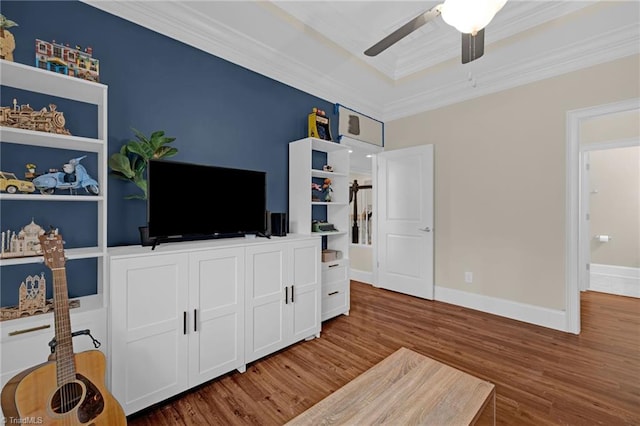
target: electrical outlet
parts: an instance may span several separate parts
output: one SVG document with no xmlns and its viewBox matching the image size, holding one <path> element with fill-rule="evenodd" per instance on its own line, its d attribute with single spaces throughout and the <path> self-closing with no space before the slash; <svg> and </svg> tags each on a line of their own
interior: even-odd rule
<svg viewBox="0 0 640 426">
<path fill-rule="evenodd" d="M 469 284 L 471 284 L 473 281 L 473 273 L 471 272 L 465 272 L 465 282 Z"/>
</svg>

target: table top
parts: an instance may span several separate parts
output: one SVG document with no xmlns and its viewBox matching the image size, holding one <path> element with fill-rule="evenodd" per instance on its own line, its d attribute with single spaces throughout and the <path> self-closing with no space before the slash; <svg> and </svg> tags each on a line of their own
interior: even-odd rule
<svg viewBox="0 0 640 426">
<path fill-rule="evenodd" d="M 494 385 L 464 372 L 405 348 L 401 348 L 332 394 L 290 421 L 288 425 L 350 424 L 354 425 L 395 424 L 411 425 L 416 424 L 457 424 L 473 424 L 494 395 L 495 389 Z"/>
</svg>

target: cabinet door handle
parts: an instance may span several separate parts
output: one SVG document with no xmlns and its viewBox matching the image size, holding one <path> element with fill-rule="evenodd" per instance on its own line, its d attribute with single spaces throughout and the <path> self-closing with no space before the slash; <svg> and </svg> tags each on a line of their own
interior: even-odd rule
<svg viewBox="0 0 640 426">
<path fill-rule="evenodd" d="M 194 332 L 197 332 L 197 309 L 194 309 Z"/>
<path fill-rule="evenodd" d="M 14 336 L 23 334 L 40 330 L 46 329 L 51 327 L 50 323 L 45 325 L 39 326 L 38 326 L 26 329 L 19 330 L 13 331 L 8 333 L 8 336 Z"/>
<path fill-rule="evenodd" d="M 294 285 L 292 285 L 291 288 L 291 302 L 294 303 Z"/>
<path fill-rule="evenodd" d="M 329 292 L 328 296 L 331 296 L 339 293 L 339 291 L 334 291 L 330 293 Z"/>
<path fill-rule="evenodd" d="M 331 264 L 333 265 L 328 265 L 328 268 L 331 268 L 339 266 L 339 264 Z"/>
<path fill-rule="evenodd" d="M 288 287 L 285 287 L 285 304 L 288 304 Z"/>
<path fill-rule="evenodd" d="M 183 334 L 186 335 L 187 333 L 187 313 L 185 310 L 183 313 Z"/>
</svg>

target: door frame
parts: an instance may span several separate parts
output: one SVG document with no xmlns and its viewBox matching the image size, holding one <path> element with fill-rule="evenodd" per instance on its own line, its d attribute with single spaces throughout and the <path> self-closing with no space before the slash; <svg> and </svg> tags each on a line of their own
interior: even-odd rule
<svg viewBox="0 0 640 426">
<path fill-rule="evenodd" d="M 566 171 L 565 230 L 565 308 L 566 322 L 565 331 L 579 335 L 581 329 L 580 318 L 580 279 L 582 270 L 581 265 L 586 269 L 582 247 L 587 236 L 581 234 L 581 185 L 584 166 L 584 161 L 580 146 L 580 128 L 583 122 L 595 118 L 611 114 L 635 111 L 640 110 L 640 98 L 634 98 L 618 102 L 568 111 L 566 115 Z"/>
</svg>

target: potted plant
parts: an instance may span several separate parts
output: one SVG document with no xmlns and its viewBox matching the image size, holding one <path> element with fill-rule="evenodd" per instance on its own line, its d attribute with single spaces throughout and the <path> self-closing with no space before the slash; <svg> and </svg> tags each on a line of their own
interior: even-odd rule
<svg viewBox="0 0 640 426">
<path fill-rule="evenodd" d="M 125 199 L 147 199 L 147 190 L 146 169 L 150 159 L 159 159 L 171 157 L 177 154 L 178 151 L 176 147 L 167 146 L 176 139 L 172 137 L 166 137 L 164 131 L 160 130 L 153 132 L 149 138 L 136 129 L 132 129 L 137 139 L 138 140 L 131 140 L 122 146 L 119 152 L 112 154 L 109 160 L 109 166 L 112 171 L 112 175 L 120 179 L 132 182 L 142 191 L 142 194 L 135 194 L 126 196 Z"/>
<path fill-rule="evenodd" d="M 168 145 L 176 139 L 172 137 L 166 137 L 164 131 L 160 130 L 153 132 L 149 138 L 136 129 L 132 129 L 135 135 L 137 140 L 131 140 L 122 146 L 119 152 L 112 154 L 109 160 L 109 165 L 112 175 L 120 179 L 134 183 L 143 193 L 125 196 L 125 199 L 147 199 L 147 187 L 146 170 L 150 159 L 159 159 L 171 157 L 177 154 L 177 148 Z M 155 245 L 155 241 L 149 238 L 147 225 L 139 227 L 141 242 L 143 246 Z"/>
</svg>

